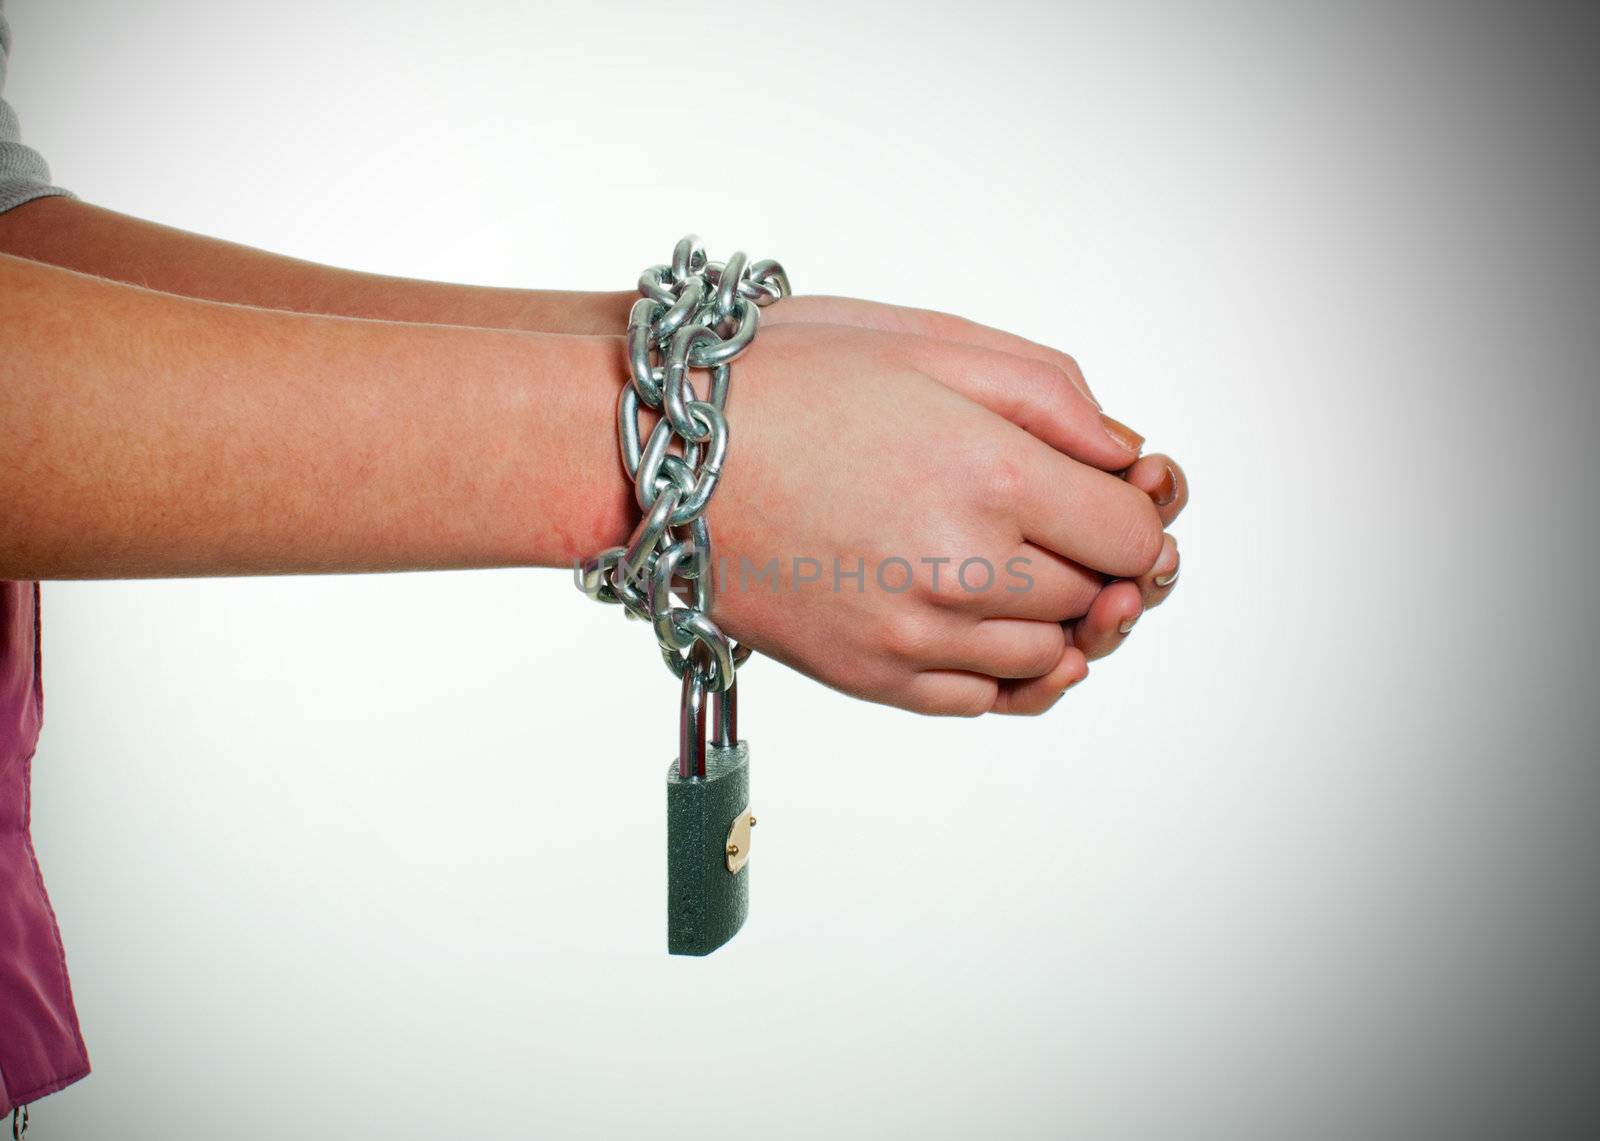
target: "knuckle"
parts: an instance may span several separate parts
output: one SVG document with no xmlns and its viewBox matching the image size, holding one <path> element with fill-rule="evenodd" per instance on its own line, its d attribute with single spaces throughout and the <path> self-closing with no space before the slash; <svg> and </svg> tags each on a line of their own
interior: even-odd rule
<svg viewBox="0 0 1600 1141">
<path fill-rule="evenodd" d="M 971 609 L 973 596 L 954 581 L 955 573 L 951 563 L 945 562 L 940 568 L 936 586 L 931 575 L 925 580 L 919 580 L 915 588 L 921 600 L 930 606 L 946 611 L 961 612 Z"/>
<path fill-rule="evenodd" d="M 1053 636 L 1039 639 L 1037 645 L 1031 648 L 1025 660 L 1021 663 L 1028 676 L 1037 677 L 1044 676 L 1057 665 L 1065 648 L 1065 632 L 1059 625 L 1055 625 Z"/>
<path fill-rule="evenodd" d="M 1062 369 L 1047 361 L 1028 357 L 1015 356 L 1006 362 L 1006 367 L 1016 381 L 1028 391 L 1043 394 L 1055 393 L 1059 388 L 1062 380 Z"/>
<path fill-rule="evenodd" d="M 885 620 L 880 637 L 884 651 L 892 659 L 903 662 L 919 662 L 927 658 L 936 641 L 937 635 L 933 624 L 920 614 L 909 611 L 902 611 L 891 616 Z"/>
<path fill-rule="evenodd" d="M 1050 362 L 1030 359 L 1020 359 L 1010 366 L 1007 383 L 1003 387 L 1003 406 L 998 409 L 1005 417 L 1036 436 L 1049 439 L 1063 431 L 1083 428 L 1086 405 L 1075 382 L 1058 367 Z"/>
<path fill-rule="evenodd" d="M 986 442 L 982 443 L 974 441 L 967 445 L 961 468 L 965 475 L 969 495 L 978 502 L 987 506 L 1012 504 L 1018 501 L 1024 489 L 1026 474 L 1016 457 Z"/>
<path fill-rule="evenodd" d="M 1045 361 L 1022 357 L 1012 367 L 1017 388 L 1016 401 L 1022 410 L 1053 419 L 1059 419 L 1073 409 L 1077 391 L 1069 376 L 1064 375 L 1062 368 Z"/>
<path fill-rule="evenodd" d="M 1153 503 L 1148 497 L 1140 494 L 1126 527 L 1124 543 L 1129 563 L 1127 577 L 1139 577 L 1149 574 L 1160 557 L 1164 541 L 1163 525 L 1158 512 Z"/>
<path fill-rule="evenodd" d="M 950 485 L 955 494 L 967 501 L 977 503 L 996 495 L 1010 496 L 1016 493 L 1021 475 L 1021 470 L 1000 439 L 990 432 L 971 432 L 947 440 L 941 467 L 951 472 Z"/>
<path fill-rule="evenodd" d="M 984 482 L 985 502 L 993 504 L 1013 504 L 1020 499 L 1026 476 L 1021 466 L 1014 458 L 1007 456 L 997 456 L 989 463 L 985 471 Z"/>
</svg>

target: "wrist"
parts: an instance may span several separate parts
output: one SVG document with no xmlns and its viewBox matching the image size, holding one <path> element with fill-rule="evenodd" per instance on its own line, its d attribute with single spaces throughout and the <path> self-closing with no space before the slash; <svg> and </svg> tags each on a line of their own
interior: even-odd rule
<svg viewBox="0 0 1600 1141">
<path fill-rule="evenodd" d="M 509 514 L 519 547 L 514 563 L 568 568 L 600 549 L 625 543 L 639 517 L 633 489 L 620 462 L 616 445 L 616 403 L 628 373 L 625 340 L 620 336 L 561 336 L 530 337 L 540 361 L 526 372 L 532 378 L 522 398 L 523 433 L 529 459 Z"/>
</svg>

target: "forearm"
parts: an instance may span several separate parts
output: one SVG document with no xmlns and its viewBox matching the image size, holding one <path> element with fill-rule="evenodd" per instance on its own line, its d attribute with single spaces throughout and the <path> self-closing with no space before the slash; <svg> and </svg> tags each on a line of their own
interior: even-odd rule
<svg viewBox="0 0 1600 1141">
<path fill-rule="evenodd" d="M 0 458 L 0 578 L 115 577 L 359 571 L 507 565 L 561 565 L 625 537 L 632 504 L 617 469 L 613 428 L 614 378 L 626 374 L 618 341 L 313 316 L 187 300 L 0 256 Z"/>
<path fill-rule="evenodd" d="M 623 329 L 634 294 L 490 288 L 415 280 L 339 269 L 283 256 L 137 219 L 71 199 L 46 197 L 0 215 L 0 252 L 181 296 L 289 311 L 384 320 L 556 333 L 608 335 Z"/>
</svg>

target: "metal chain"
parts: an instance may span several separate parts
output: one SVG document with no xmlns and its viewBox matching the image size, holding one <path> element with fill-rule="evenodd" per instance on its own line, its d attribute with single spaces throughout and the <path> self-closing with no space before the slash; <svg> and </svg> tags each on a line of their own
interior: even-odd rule
<svg viewBox="0 0 1600 1141">
<path fill-rule="evenodd" d="M 29 1130 L 30 1116 L 29 1106 L 23 1105 L 15 1108 L 13 1112 L 12 1131 L 14 1141 L 25 1141 Z"/>
<path fill-rule="evenodd" d="M 739 251 L 724 263 L 710 262 L 700 241 L 691 234 L 676 243 L 670 265 L 650 266 L 641 276 L 627 331 L 630 377 L 620 396 L 617 413 L 620 453 L 643 516 L 626 545 L 605 549 L 581 564 L 580 588 L 597 601 L 622 604 L 629 616 L 650 621 L 668 668 L 680 679 L 689 668 L 706 670 L 706 685 L 726 692 L 749 651 L 732 643 L 710 618 L 714 597 L 712 544 L 706 512 L 721 474 L 728 447 L 727 403 L 732 362 L 754 342 L 761 308 L 792 293 L 783 267 L 773 259 L 751 262 Z M 662 413 L 646 441 L 640 426 L 645 407 Z M 705 400 L 689 375 L 692 369 L 706 372 Z M 691 604 L 679 604 L 678 591 L 693 591 Z"/>
</svg>

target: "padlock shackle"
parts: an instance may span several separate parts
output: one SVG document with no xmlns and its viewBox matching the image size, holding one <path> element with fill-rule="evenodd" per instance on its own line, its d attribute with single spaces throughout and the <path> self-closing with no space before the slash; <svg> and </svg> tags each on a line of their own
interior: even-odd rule
<svg viewBox="0 0 1600 1141">
<path fill-rule="evenodd" d="M 736 745 L 738 740 L 737 725 L 737 680 L 725 690 L 717 690 L 712 692 L 712 724 L 713 744 L 722 748 L 730 748 Z"/>
<path fill-rule="evenodd" d="M 693 653 L 683 673 L 680 709 L 680 727 L 678 761 L 679 776 L 683 779 L 705 778 L 706 722 L 705 712 L 706 680 L 701 668 L 702 653 Z"/>
</svg>

